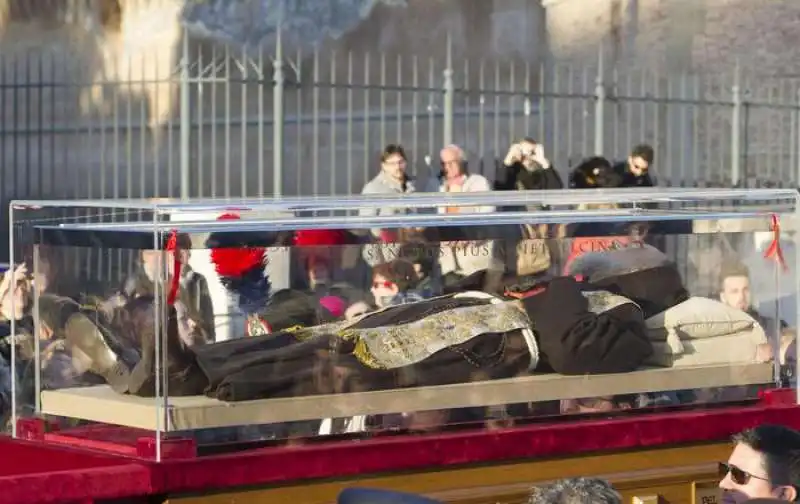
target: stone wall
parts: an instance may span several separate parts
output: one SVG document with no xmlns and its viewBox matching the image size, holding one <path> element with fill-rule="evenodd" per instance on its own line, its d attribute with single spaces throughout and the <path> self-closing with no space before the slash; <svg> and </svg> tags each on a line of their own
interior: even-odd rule
<svg viewBox="0 0 800 504">
<path fill-rule="evenodd" d="M 0 50 L 6 70 L 3 79 L 9 84 L 2 98 L 4 117 L 4 170 L 44 174 L 20 179 L 8 190 L 20 196 L 45 197 L 177 195 L 179 159 L 178 126 L 182 117 L 178 100 L 183 27 L 184 0 L 125 0 L 114 16 L 107 0 L 70 0 L 56 16 L 52 0 L 38 0 L 37 9 L 19 0 L 5 0 L 6 13 Z M 289 192 L 347 192 L 360 185 L 383 141 L 395 141 L 419 144 L 428 141 L 424 154 L 435 152 L 441 142 L 441 119 L 437 117 L 413 129 L 396 121 L 398 114 L 413 113 L 412 102 L 417 98 L 421 120 L 432 103 L 441 114 L 441 96 L 433 88 L 443 88 L 448 35 L 452 43 L 457 87 L 478 86 L 478 61 L 503 57 L 535 64 L 540 55 L 540 11 L 526 1 L 411 0 L 402 9 L 389 4 L 363 10 L 365 19 L 343 20 L 330 13 L 332 25 L 351 29 L 321 45 L 318 68 L 314 68 L 313 38 L 290 32 L 292 26 L 305 26 L 303 19 L 289 20 L 285 26 L 286 114 L 291 117 L 337 115 L 336 127 L 321 126 L 316 158 L 307 153 L 312 121 L 303 118 L 303 128 L 286 128 L 286 151 L 293 164 L 286 177 Z M 235 195 L 253 190 L 271 192 L 271 173 L 272 63 L 274 45 L 246 48 L 210 38 L 214 30 L 199 30 L 196 18 L 189 36 L 190 75 L 190 118 L 206 125 L 193 128 L 190 162 L 204 166 L 192 172 L 193 193 Z M 352 146 L 341 145 L 348 137 L 341 118 L 350 113 L 360 117 L 373 114 L 372 124 L 357 125 L 351 132 Z M 46 175 L 55 170 L 72 173 L 71 183 L 52 186 Z M 306 169 L 317 158 L 319 175 L 296 177 L 295 164 Z M 350 148 L 358 165 L 344 167 L 335 159 Z M 359 85 L 348 112 L 346 93 L 348 82 Z M 358 174 L 345 186 L 331 169 Z M 265 25 L 259 37 L 270 43 L 276 27 Z M 507 90 L 509 79 L 504 68 L 501 85 Z M 503 131 L 502 142 L 520 132 Z M 262 4 L 241 2 L 242 9 Z M 366 5 L 374 0 L 346 0 Z M 234 11 L 231 23 L 243 18 Z M 494 81 L 492 65 L 485 72 Z M 380 85 L 393 88 L 381 94 Z M 331 83 L 342 88 L 331 93 Z"/>
<path fill-rule="evenodd" d="M 796 132 L 800 119 L 793 108 L 798 102 L 798 43 L 800 36 L 795 24 L 800 12 L 800 3 L 792 0 L 600 0 L 589 2 L 578 0 L 545 0 L 548 38 L 552 59 L 556 64 L 577 65 L 596 65 L 602 49 L 606 86 L 610 96 L 619 98 L 612 108 L 606 126 L 608 132 L 617 127 L 643 131 L 642 140 L 657 144 L 660 160 L 667 160 L 669 177 L 678 179 L 678 172 L 687 168 L 708 174 L 713 171 L 713 179 L 722 183 L 730 182 L 729 168 L 732 164 L 733 99 L 737 83 L 745 105 L 742 110 L 742 141 L 741 164 L 744 177 L 766 179 L 775 182 L 797 180 L 800 148 Z M 688 107 L 658 104 L 659 99 L 670 99 L 688 101 Z M 639 118 L 638 109 L 645 109 L 647 115 L 662 118 L 652 121 Z M 635 93 L 645 104 L 633 105 L 624 103 Z M 615 155 L 625 154 L 607 145 Z"/>
<path fill-rule="evenodd" d="M 722 176 L 730 161 L 730 106 L 733 64 L 738 60 L 747 78 L 753 74 L 784 75 L 781 81 L 751 78 L 746 87 L 752 100 L 798 100 L 793 81 L 797 32 L 791 26 L 800 9 L 794 0 L 545 0 L 546 17 L 538 3 L 522 0 L 393 0 L 387 3 L 347 0 L 347 8 L 321 12 L 305 10 L 328 19 L 327 40 L 286 33 L 286 146 L 285 193 L 350 192 L 376 169 L 374 159 L 382 144 L 394 140 L 411 146 L 416 168 L 428 171 L 423 161 L 442 144 L 442 92 L 448 35 L 452 43 L 456 102 L 455 140 L 467 147 L 475 164 L 500 154 L 510 139 L 523 135 L 542 137 L 561 168 L 593 152 L 595 125 L 594 89 L 598 47 L 605 48 L 607 102 L 605 155 L 621 157 L 633 142 L 650 140 L 658 144 L 663 171 L 676 181 L 699 170 Z M 2 111 L 3 192 L 21 197 L 117 197 L 178 194 L 180 153 L 179 59 L 185 2 L 175 0 L 0 0 Z M 192 193 L 208 195 L 272 192 L 272 67 L 274 15 L 251 27 L 242 41 L 265 40 L 261 51 L 219 42 L 224 36 L 194 24 L 189 46 L 192 61 L 189 112 L 193 122 L 190 153 Z M 798 162 L 795 128 L 800 126 L 794 112 L 771 112 L 754 105 L 748 109 L 748 160 L 782 180 L 778 167 Z M 669 96 L 707 102 L 701 105 L 669 105 L 654 99 Z M 273 0 L 241 0 L 242 12 L 271 6 Z M 548 53 L 557 66 L 541 74 L 540 65 Z M 692 81 L 699 72 L 715 75 L 716 83 Z M 54 185 L 52 173 L 71 173 L 65 182 Z M 297 18 L 286 25 L 303 27 L 311 20 Z M 312 48 L 320 47 L 316 67 Z M 542 90 L 551 96 L 536 100 Z M 619 80 L 609 79 L 614 68 Z"/>
<path fill-rule="evenodd" d="M 219 11 L 252 24 L 240 43 L 262 40 L 262 47 L 244 46 L 192 18 L 188 40 L 190 61 L 189 108 L 180 111 L 180 63 L 186 8 L 197 4 L 175 0 L 0 0 L 0 141 L 2 212 L 11 198 L 119 198 L 180 195 L 180 122 L 188 116 L 193 123 L 189 140 L 190 193 L 198 196 L 272 194 L 273 66 L 276 16 L 259 17 L 258 10 L 275 4 L 274 0 L 240 0 L 241 11 Z M 377 168 L 375 159 L 385 142 L 401 142 L 411 147 L 417 169 L 428 170 L 423 157 L 436 154 L 443 141 L 441 111 L 448 35 L 452 43 L 456 85 L 460 90 L 456 107 L 473 115 L 456 121 L 456 141 L 470 144 L 473 154 L 492 155 L 514 137 L 527 133 L 520 120 L 515 125 L 505 116 L 492 117 L 489 106 L 480 129 L 474 114 L 479 106 L 480 60 L 486 61 L 483 87 L 524 90 L 539 82 L 535 71 L 542 52 L 542 15 L 537 3 L 524 0 L 413 0 L 382 3 L 371 0 L 342 0 L 349 7 L 309 9 L 311 0 L 304 0 L 304 7 L 293 12 L 328 18 L 329 30 L 291 32 L 291 26 L 305 27 L 312 19 L 291 19 L 286 25 L 284 66 L 287 80 L 284 179 L 284 194 L 341 193 L 356 191 Z M 518 72 L 512 80 L 505 60 L 517 60 Z M 502 98 L 504 108 L 513 100 L 521 111 L 522 98 Z M 316 69 L 312 52 L 315 47 L 320 50 Z M 226 33 L 241 33 L 235 24 Z M 525 76 L 525 63 L 535 70 Z"/>
<path fill-rule="evenodd" d="M 547 15 L 547 32 L 552 55 L 557 62 L 592 63 L 597 60 L 597 49 L 602 43 L 610 55 L 612 64 L 616 61 L 625 66 L 661 68 L 675 71 L 689 69 L 700 72 L 727 70 L 738 61 L 743 68 L 765 75 L 796 75 L 800 66 L 797 56 L 800 46 L 800 32 L 795 28 L 800 11 L 800 3 L 793 0 L 597 0 L 590 2 L 579 0 L 543 0 Z"/>
</svg>

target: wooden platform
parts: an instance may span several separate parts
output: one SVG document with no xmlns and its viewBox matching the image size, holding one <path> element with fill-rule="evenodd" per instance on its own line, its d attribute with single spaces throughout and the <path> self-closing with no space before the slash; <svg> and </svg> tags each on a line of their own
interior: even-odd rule
<svg viewBox="0 0 800 504">
<path fill-rule="evenodd" d="M 350 487 L 389 489 L 421 494 L 447 504 L 522 504 L 526 502 L 532 486 L 546 484 L 563 478 L 580 477 L 597 477 L 610 481 L 621 494 L 625 503 L 657 501 L 662 504 L 706 504 L 710 502 L 720 503 L 718 461 L 727 459 L 731 449 L 730 443 L 710 443 L 697 446 L 664 448 L 612 454 L 595 454 L 572 457 L 439 470 L 432 472 L 408 472 L 401 474 L 373 475 L 345 480 L 313 482 L 269 488 L 228 490 L 217 494 L 197 496 L 170 496 L 165 504 L 227 504 L 234 502 L 261 504 L 288 502 L 295 504 L 327 504 L 335 502 L 339 492 Z"/>
<path fill-rule="evenodd" d="M 257 425 L 305 420 L 388 413 L 445 409 L 651 392 L 771 383 L 773 379 L 773 367 L 769 363 L 650 369 L 623 374 L 584 376 L 540 375 L 490 381 L 443 386 L 332 395 L 260 400 L 230 403 L 202 396 L 171 397 L 166 400 L 117 394 L 106 386 L 67 389 L 41 392 L 42 413 L 52 415 L 163 432 L 232 426 Z"/>
</svg>

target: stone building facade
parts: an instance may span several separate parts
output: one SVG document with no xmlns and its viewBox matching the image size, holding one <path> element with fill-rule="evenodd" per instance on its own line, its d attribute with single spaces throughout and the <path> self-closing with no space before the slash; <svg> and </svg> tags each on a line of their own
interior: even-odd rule
<svg viewBox="0 0 800 504">
<path fill-rule="evenodd" d="M 763 75 L 796 76 L 800 65 L 797 55 L 800 47 L 800 2 L 787 0 L 541 0 L 546 11 L 548 40 L 553 57 L 558 61 L 591 62 L 596 60 L 596 49 L 601 42 L 606 46 L 612 60 L 628 66 L 654 66 L 671 70 L 720 71 L 738 63 L 743 67 Z"/>
<path fill-rule="evenodd" d="M 560 168 L 592 151 L 596 81 L 590 68 L 596 66 L 598 47 L 605 48 L 607 72 L 618 69 L 619 83 L 605 77 L 607 101 L 604 150 L 610 157 L 622 156 L 633 140 L 652 140 L 659 144 L 661 160 L 677 179 L 701 165 L 720 169 L 730 163 L 730 111 L 728 106 L 670 106 L 652 101 L 613 100 L 625 90 L 652 96 L 682 88 L 683 75 L 729 73 L 737 60 L 747 75 L 770 75 L 780 79 L 758 79 L 748 89 L 754 97 L 767 93 L 796 101 L 794 86 L 800 2 L 793 0 L 339 0 L 333 9 L 330 1 L 293 0 L 285 30 L 286 113 L 291 120 L 285 132 L 284 194 L 355 191 L 373 171 L 382 142 L 399 141 L 413 147 L 417 169 L 442 141 L 441 109 L 448 36 L 452 44 L 454 84 L 457 90 L 455 140 L 464 144 L 478 163 L 499 155 L 511 139 L 529 133 L 547 140 Z M 192 195 L 272 193 L 272 84 L 277 0 L 239 0 L 231 10 L 232 0 L 0 0 L 0 44 L 2 189 L 4 197 L 124 197 L 179 195 L 181 155 L 179 124 L 187 113 L 180 108 L 182 36 L 189 25 L 189 115 L 193 123 L 189 154 Z M 750 129 L 749 140 L 765 164 L 771 151 L 798 151 L 789 132 L 800 125 L 794 113 L 771 114 L 752 106 L 748 118 L 760 127 Z M 730 80 L 701 90 L 694 96 L 709 101 L 717 91 L 730 101 Z M 769 166 L 797 163 L 797 156 L 777 154 Z M 554 63 L 572 67 L 564 72 L 539 73 L 541 66 Z M 207 5 L 187 21 L 186 7 Z M 758 135 L 787 144 L 779 147 L 758 139 Z M 262 48 L 253 50 L 253 40 L 264 40 Z M 55 185 L 54 174 L 70 173 Z M 315 68 L 313 48 L 322 51 Z M 216 23 L 223 14 L 232 21 Z M 319 35 L 307 26 L 320 25 Z"/>
<path fill-rule="evenodd" d="M 796 107 L 800 102 L 800 28 L 800 2 L 789 0 L 544 0 L 550 60 L 558 64 L 597 66 L 601 50 L 607 93 L 617 99 L 610 111 L 608 130 L 620 125 L 644 132 L 645 139 L 654 142 L 671 178 L 677 183 L 687 170 L 697 170 L 719 183 L 729 183 L 737 173 L 745 179 L 757 179 L 775 182 L 800 180 L 800 119 Z M 634 105 L 626 97 L 634 96 L 647 104 Z M 734 138 L 737 134 L 741 148 L 737 151 Z M 732 169 L 737 158 L 739 170 Z M 671 104 L 658 103 L 671 100 Z"/>
</svg>

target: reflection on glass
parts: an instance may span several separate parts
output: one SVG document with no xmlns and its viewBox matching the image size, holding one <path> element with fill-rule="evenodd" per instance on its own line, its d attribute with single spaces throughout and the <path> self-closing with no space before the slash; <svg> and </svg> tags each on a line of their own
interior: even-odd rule
<svg viewBox="0 0 800 504">
<path fill-rule="evenodd" d="M 6 386 L 15 379 L 20 414 L 46 414 L 69 426 L 102 423 L 162 431 L 195 439 L 201 445 L 250 441 L 293 442 L 327 436 L 358 437 L 391 432 L 438 432 L 451 429 L 500 428 L 540 421 L 571 421 L 575 416 L 644 414 L 656 408 L 689 408 L 702 404 L 756 400 L 760 388 L 793 383 L 797 331 L 775 299 L 763 299 L 764 277 L 754 278 L 752 272 L 772 268 L 774 283 L 794 285 L 794 269 L 785 270 L 753 240 L 754 233 L 770 230 L 770 213 L 743 217 L 747 202 L 731 209 L 721 233 L 703 219 L 702 201 L 680 213 L 657 202 L 630 218 L 618 219 L 622 206 L 600 202 L 583 205 L 592 217 L 529 223 L 512 211 L 487 212 L 491 225 L 459 213 L 460 225 L 445 225 L 448 213 L 431 214 L 425 224 L 403 227 L 374 216 L 355 229 L 315 214 L 302 226 L 260 225 L 259 217 L 242 210 L 211 212 L 202 227 L 171 222 L 155 233 L 78 225 L 40 228 L 29 265 L 17 268 L 14 285 L 7 273 L 2 299 L 20 298 L 12 312 L 3 305 L 2 316 L 19 320 L 9 344 L 17 353 L 17 376 L 0 366 L 0 378 Z M 167 394 L 172 412 L 161 425 L 155 412 Z M 133 406 L 141 398 L 152 398 L 153 411 Z M 530 215 L 560 215 L 554 210 Z"/>
</svg>

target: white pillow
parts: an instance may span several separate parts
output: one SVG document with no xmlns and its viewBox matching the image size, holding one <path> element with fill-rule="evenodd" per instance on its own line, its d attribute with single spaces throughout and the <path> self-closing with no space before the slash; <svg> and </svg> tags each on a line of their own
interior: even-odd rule
<svg viewBox="0 0 800 504">
<path fill-rule="evenodd" d="M 746 313 L 715 300 L 701 297 L 692 297 L 684 302 L 649 318 L 645 322 L 652 339 L 658 340 L 673 332 L 678 334 L 681 339 L 696 339 L 721 336 L 742 332 L 758 327 L 763 332 L 758 323 Z"/>
<path fill-rule="evenodd" d="M 669 348 L 667 344 L 661 343 L 654 343 L 654 354 L 645 362 L 649 365 L 668 367 L 691 366 L 702 366 L 726 364 L 750 364 L 759 362 L 758 355 L 759 346 L 767 343 L 762 339 L 763 333 L 758 327 L 754 329 L 727 335 L 684 341 L 682 352 L 676 352 Z"/>
</svg>

